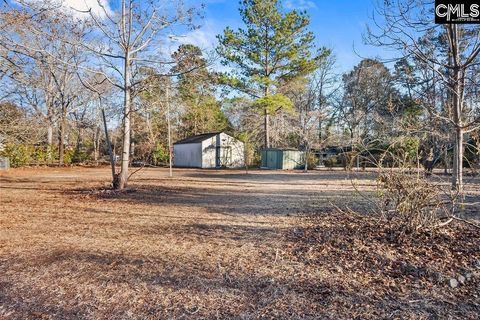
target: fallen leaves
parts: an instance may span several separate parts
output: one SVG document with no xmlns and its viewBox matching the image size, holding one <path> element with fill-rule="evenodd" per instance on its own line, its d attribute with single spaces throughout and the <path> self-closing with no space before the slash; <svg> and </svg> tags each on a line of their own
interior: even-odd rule
<svg viewBox="0 0 480 320">
<path fill-rule="evenodd" d="M 309 215 L 302 220 L 302 233 L 295 229 L 286 236 L 290 243 L 290 252 L 295 260 L 304 264 L 306 277 L 303 286 L 315 288 L 314 284 L 328 279 L 334 295 L 338 296 L 347 292 L 348 298 L 361 305 L 362 317 L 388 317 L 391 312 L 403 318 L 420 318 L 426 315 L 435 315 L 440 317 L 461 318 L 480 314 L 480 277 L 472 277 L 473 272 L 478 269 L 476 262 L 480 257 L 480 238 L 475 227 L 459 223 L 450 225 L 443 230 L 432 233 L 424 232 L 405 238 L 399 242 L 389 237 L 389 227 L 367 216 L 361 217 L 343 212 L 327 214 Z M 328 307 L 341 318 L 353 316 L 338 301 Z M 463 281 L 463 285 L 455 278 L 456 286 L 449 286 L 449 277 L 457 277 L 458 272 L 470 275 L 470 281 Z M 328 275 L 315 276 L 314 270 L 328 270 Z M 409 305 L 412 301 L 424 307 L 428 305 L 428 310 Z M 460 280 L 467 279 L 462 274 Z"/>
</svg>

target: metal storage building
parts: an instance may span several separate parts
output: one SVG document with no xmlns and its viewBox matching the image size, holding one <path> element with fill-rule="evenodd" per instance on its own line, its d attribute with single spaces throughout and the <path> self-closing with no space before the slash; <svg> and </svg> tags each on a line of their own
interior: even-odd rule
<svg viewBox="0 0 480 320">
<path fill-rule="evenodd" d="M 271 148 L 267 149 L 263 149 L 261 152 L 261 167 L 271 169 L 303 169 L 305 165 L 305 152 L 292 149 L 284 149 Z"/>
<path fill-rule="evenodd" d="M 244 166 L 244 144 L 239 140 L 222 132 L 212 132 L 188 137 L 173 144 L 173 160 L 174 166 L 179 167 L 212 168 L 228 167 L 233 168 Z"/>
</svg>

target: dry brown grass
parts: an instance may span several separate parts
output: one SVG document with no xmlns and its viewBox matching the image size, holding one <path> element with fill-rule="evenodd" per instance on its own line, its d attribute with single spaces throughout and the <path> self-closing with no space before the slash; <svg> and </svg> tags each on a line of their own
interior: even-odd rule
<svg viewBox="0 0 480 320">
<path fill-rule="evenodd" d="M 234 318 L 374 318 L 391 317 L 414 318 L 441 317 L 474 318 L 480 311 L 478 279 L 456 289 L 450 289 L 445 283 L 413 278 L 396 262 L 402 261 L 423 267 L 436 254 L 440 260 L 451 250 L 448 260 L 455 262 L 444 267 L 438 261 L 434 269 L 448 276 L 462 268 L 467 270 L 479 255 L 480 243 L 464 225 L 452 224 L 445 232 L 439 253 L 434 250 L 408 250 L 380 239 L 373 233 L 354 231 L 373 229 L 359 218 L 341 217 L 334 213 L 331 203 L 359 210 L 368 206 L 366 199 L 357 195 L 344 172 L 297 173 L 254 171 L 247 176 L 240 171 L 212 171 L 178 170 L 172 180 L 163 169 L 150 169 L 139 172 L 126 192 L 106 192 L 109 169 L 64 168 L 60 169 L 19 169 L 0 174 L 0 319 L 85 319 Z M 373 174 L 361 173 L 356 186 L 371 192 L 375 185 Z M 383 255 L 390 250 L 385 263 L 390 269 L 386 272 L 369 259 Z M 434 239 L 426 237 L 421 248 L 428 248 Z M 456 253 L 458 245 L 469 250 Z M 385 291 L 386 284 L 399 289 Z M 470 197 L 479 197 L 474 189 Z M 407 256 L 402 260 L 400 253 L 405 251 Z M 372 270 L 365 268 L 370 262 Z"/>
</svg>

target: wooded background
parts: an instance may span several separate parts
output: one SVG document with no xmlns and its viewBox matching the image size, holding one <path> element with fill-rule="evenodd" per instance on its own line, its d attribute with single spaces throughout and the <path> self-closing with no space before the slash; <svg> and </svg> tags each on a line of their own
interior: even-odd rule
<svg viewBox="0 0 480 320">
<path fill-rule="evenodd" d="M 101 109 L 105 112 L 113 151 L 119 158 L 119 168 L 113 178 L 114 187 L 121 188 L 126 186 L 132 161 L 161 166 L 168 162 L 171 141 L 206 132 L 226 131 L 248 144 L 247 161 L 251 166 L 259 163 L 260 149 L 264 147 L 291 147 L 310 152 L 337 145 L 355 156 L 361 154 L 374 157 L 375 150 L 390 150 L 413 166 L 421 164 L 431 171 L 435 165 L 452 171 L 452 188 L 462 191 L 463 168 L 478 169 L 480 136 L 480 28 L 478 24 L 433 24 L 433 2 L 412 0 L 379 2 L 374 16 L 364 30 L 365 43 L 394 50 L 396 59 L 366 58 L 349 71 L 340 75 L 334 48 L 322 47 L 309 29 L 309 12 L 285 9 L 279 0 L 242 0 L 239 14 L 245 26 L 237 30 L 227 28 L 217 36 L 218 46 L 212 52 L 190 44 L 179 45 L 170 53 L 165 45 L 187 30 L 201 28 L 202 6 L 188 7 L 181 2 L 122 0 L 118 7 L 111 9 L 99 0 L 97 10 L 68 10 L 58 1 L 3 1 L 0 13 L 0 155 L 10 158 L 12 166 L 35 164 L 63 164 L 108 161 L 108 147 L 103 128 Z M 327 165 L 339 165 L 347 160 L 333 157 Z"/>
</svg>

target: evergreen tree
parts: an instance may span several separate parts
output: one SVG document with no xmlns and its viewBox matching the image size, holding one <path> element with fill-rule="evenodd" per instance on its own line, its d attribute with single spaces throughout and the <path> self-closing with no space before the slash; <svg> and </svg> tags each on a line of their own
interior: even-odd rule
<svg viewBox="0 0 480 320">
<path fill-rule="evenodd" d="M 173 58 L 177 61 L 173 71 L 178 74 L 178 93 L 179 99 L 185 107 L 185 111 L 181 119 L 182 125 L 182 131 L 186 136 L 215 131 L 223 131 L 229 127 L 228 121 L 221 108 L 220 103 L 215 99 L 214 91 L 215 75 L 209 72 L 206 66 L 206 61 L 203 57 L 201 49 L 194 45 L 186 44 L 179 47 L 177 51 L 173 54 Z"/>
<path fill-rule="evenodd" d="M 235 31 L 228 27 L 224 30 L 223 34 L 218 36 L 219 44 L 217 51 L 223 59 L 223 64 L 233 67 L 234 71 L 222 77 L 223 83 L 243 93 L 256 100 L 253 106 L 259 108 L 264 117 L 264 147 L 270 147 L 269 117 L 281 109 L 293 109 L 292 101 L 281 93 L 281 87 L 295 79 L 305 76 L 315 70 L 317 63 L 317 59 L 328 51 L 322 49 L 316 57 L 312 55 L 314 37 L 313 33 L 307 30 L 310 20 L 306 13 L 297 11 L 283 12 L 280 0 L 241 0 L 240 13 L 246 29 L 241 28 Z"/>
</svg>

